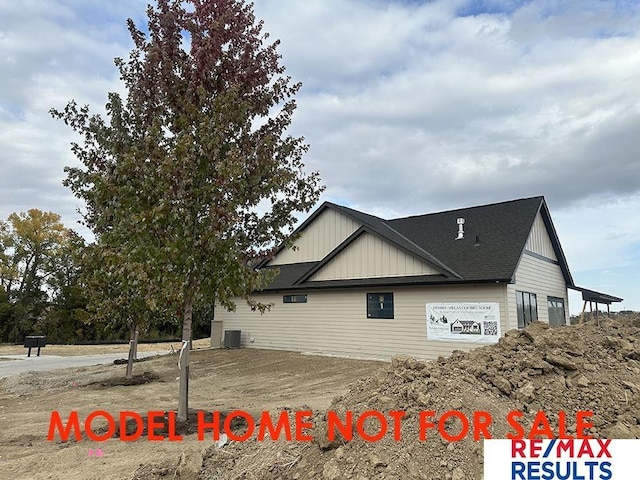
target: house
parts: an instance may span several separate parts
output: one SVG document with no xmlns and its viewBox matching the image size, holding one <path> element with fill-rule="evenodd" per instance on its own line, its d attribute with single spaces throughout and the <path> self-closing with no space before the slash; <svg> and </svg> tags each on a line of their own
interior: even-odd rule
<svg viewBox="0 0 640 480">
<path fill-rule="evenodd" d="M 457 320 L 450 325 L 451 332 L 462 333 L 481 334 L 481 325 L 479 322 L 470 320 Z"/>
<path fill-rule="evenodd" d="M 521 328 L 536 320 L 556 325 L 568 324 L 568 287 L 576 289 L 544 198 L 540 196 L 454 210 L 387 220 L 330 202 L 323 203 L 294 233 L 295 244 L 277 250 L 274 256 L 258 265 L 259 269 L 277 269 L 278 274 L 268 286 L 253 296 L 257 301 L 273 305 L 267 313 L 255 312 L 239 298 L 235 313 L 216 309 L 216 322 L 222 322 L 222 331 L 240 331 L 241 346 L 370 358 L 384 358 L 403 353 L 426 359 L 448 354 L 455 349 L 471 349 L 479 344 L 496 342 L 508 329 Z M 579 290 L 605 303 L 622 299 L 585 289 Z"/>
</svg>

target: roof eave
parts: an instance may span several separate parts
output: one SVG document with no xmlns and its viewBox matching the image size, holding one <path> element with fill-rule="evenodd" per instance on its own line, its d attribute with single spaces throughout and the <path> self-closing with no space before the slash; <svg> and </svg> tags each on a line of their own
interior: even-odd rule
<svg viewBox="0 0 640 480">
<path fill-rule="evenodd" d="M 622 298 L 588 289 L 582 287 L 572 286 L 568 288 L 581 292 L 583 301 L 590 301 L 598 303 L 609 304 L 614 303 L 621 302 L 625 299 Z"/>
<path fill-rule="evenodd" d="M 295 284 L 290 287 L 274 288 L 273 289 L 268 287 L 260 291 L 266 293 L 306 290 L 328 290 L 332 289 L 337 290 L 343 289 L 366 288 L 406 287 L 419 286 L 434 286 L 453 285 L 451 286 L 478 284 L 506 284 L 511 283 L 511 279 L 506 278 L 465 280 L 464 279 L 450 278 L 434 281 L 412 282 L 405 279 L 401 280 L 393 277 L 382 277 L 387 280 L 384 284 L 374 281 L 381 279 L 378 277 L 369 279 L 361 279 L 345 280 L 344 283 L 336 284 L 334 280 L 308 282 L 304 283 Z"/>
</svg>

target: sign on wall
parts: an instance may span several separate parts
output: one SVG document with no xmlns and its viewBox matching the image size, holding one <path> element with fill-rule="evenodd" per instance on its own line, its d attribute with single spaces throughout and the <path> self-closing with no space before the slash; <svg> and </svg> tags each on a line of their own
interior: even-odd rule
<svg viewBox="0 0 640 480">
<path fill-rule="evenodd" d="M 441 303 L 437 304 L 426 304 L 427 338 L 431 340 L 472 342 L 485 343 L 496 343 L 500 337 L 500 315 L 498 303 Z"/>
</svg>

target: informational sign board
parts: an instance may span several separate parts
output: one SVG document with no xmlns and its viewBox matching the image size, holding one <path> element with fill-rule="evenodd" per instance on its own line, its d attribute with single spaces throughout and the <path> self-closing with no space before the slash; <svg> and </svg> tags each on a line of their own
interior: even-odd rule
<svg viewBox="0 0 640 480">
<path fill-rule="evenodd" d="M 484 478 L 492 480 L 529 480 L 534 479 L 555 480 L 559 479 L 584 480 L 594 479 L 637 480 L 638 476 L 637 460 L 640 449 L 640 439 L 581 439 L 575 438 L 537 439 L 484 439 Z"/>
<path fill-rule="evenodd" d="M 426 304 L 427 338 L 431 340 L 472 342 L 477 343 L 496 343 L 500 337 L 500 312 L 498 303 L 445 303 L 433 304 Z"/>
</svg>

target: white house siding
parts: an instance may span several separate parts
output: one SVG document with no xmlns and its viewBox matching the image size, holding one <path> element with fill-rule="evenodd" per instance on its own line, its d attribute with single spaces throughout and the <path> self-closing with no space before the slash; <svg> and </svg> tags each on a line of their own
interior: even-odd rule
<svg viewBox="0 0 640 480">
<path fill-rule="evenodd" d="M 525 252 L 516 271 L 515 283 L 507 285 L 507 295 L 509 307 L 509 328 L 517 328 L 516 290 L 529 292 L 536 294 L 538 317 L 538 321 L 548 322 L 547 296 L 563 298 L 565 305 L 565 316 L 567 324 L 569 323 L 569 310 L 567 288 L 562 272 L 559 265 L 533 256 Z"/>
<path fill-rule="evenodd" d="M 438 274 L 440 273 L 429 265 L 385 241 L 371 234 L 363 234 L 341 252 L 309 280 L 326 280 L 385 277 Z"/>
<path fill-rule="evenodd" d="M 223 320 L 223 330 L 241 330 L 241 344 L 245 347 L 288 350 L 363 358 L 387 359 L 396 354 L 403 353 L 426 359 L 433 359 L 441 355 L 449 355 L 453 349 L 467 350 L 482 345 L 464 342 L 429 341 L 426 335 L 426 303 L 464 302 L 496 302 L 500 304 L 501 327 L 504 331 L 506 324 L 505 285 L 467 285 L 463 286 L 431 286 L 359 289 L 334 291 L 324 291 L 290 292 L 298 294 L 307 294 L 307 303 L 283 304 L 283 294 L 261 294 L 254 296 L 258 301 L 274 303 L 272 310 L 263 315 L 251 311 L 243 300 L 239 300 L 236 313 L 231 313 L 217 309 L 215 318 Z M 394 319 L 369 319 L 366 313 L 366 293 L 394 293 Z"/>
<path fill-rule="evenodd" d="M 289 248 L 279 252 L 269 264 L 274 265 L 319 261 L 357 230 L 361 225 L 352 219 L 328 207 L 310 224 L 304 229 L 294 244 L 294 248 Z"/>
<path fill-rule="evenodd" d="M 529 237 L 525 246 L 525 250 L 527 250 L 536 253 L 552 260 L 557 260 L 554 250 L 541 214 L 538 213 L 533 225 Z"/>
</svg>

